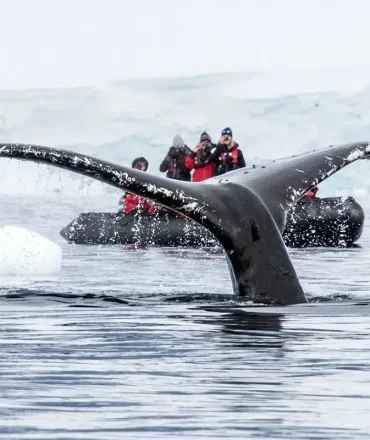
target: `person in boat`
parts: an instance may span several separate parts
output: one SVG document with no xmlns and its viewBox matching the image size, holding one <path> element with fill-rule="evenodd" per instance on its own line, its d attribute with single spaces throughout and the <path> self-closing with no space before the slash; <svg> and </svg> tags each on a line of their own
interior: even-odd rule
<svg viewBox="0 0 370 440">
<path fill-rule="evenodd" d="M 318 187 L 316 186 L 315 186 L 303 196 L 303 199 L 308 200 L 310 200 L 316 198 L 316 195 L 318 191 Z"/>
<path fill-rule="evenodd" d="M 144 198 L 131 193 L 126 192 L 121 198 L 119 203 L 123 207 L 118 211 L 127 214 L 134 214 L 138 213 L 142 215 L 154 215 L 172 217 L 176 217 L 185 218 L 185 216 L 177 213 L 154 203 Z M 147 171 L 149 165 L 147 160 L 142 157 L 134 159 L 132 163 L 132 168 L 137 169 L 144 172 Z"/>
<path fill-rule="evenodd" d="M 141 157 L 134 159 L 134 161 L 132 163 L 132 167 L 133 169 L 137 169 L 141 171 L 147 171 L 148 169 L 149 164 L 147 160 L 143 157 Z"/>
<path fill-rule="evenodd" d="M 180 135 L 175 135 L 172 145 L 169 150 L 166 156 L 161 164 L 159 168 L 160 172 L 167 172 L 166 177 L 168 178 L 185 181 L 191 181 L 191 171 L 193 163 L 192 157 L 192 153 L 191 149 L 186 146 L 183 140 Z"/>
<path fill-rule="evenodd" d="M 212 154 L 210 160 L 216 164 L 216 176 L 221 175 L 227 172 L 247 166 L 246 165 L 243 154 L 239 147 L 238 143 L 234 141 L 233 136 L 232 130 L 228 127 L 222 130 L 220 139 L 217 145 L 216 150 Z"/>
<path fill-rule="evenodd" d="M 141 214 L 146 213 L 150 215 L 153 215 L 157 213 L 157 208 L 155 204 L 148 200 L 144 198 L 131 193 L 126 192 L 121 198 L 120 202 L 123 206 L 122 207 L 122 212 L 125 214 L 135 214 L 140 212 Z M 147 160 L 143 157 L 135 158 L 132 164 L 132 168 L 145 172 L 147 171 L 149 164 Z"/>
<path fill-rule="evenodd" d="M 192 157 L 192 167 L 194 170 L 192 178 L 192 182 L 198 182 L 206 180 L 215 176 L 216 168 L 216 163 L 210 161 L 213 149 L 216 148 L 216 145 L 212 143 L 211 137 L 207 132 L 203 132 L 200 137 L 200 141 L 195 148 Z"/>
<path fill-rule="evenodd" d="M 138 213 L 143 214 L 156 215 L 157 211 L 155 204 L 145 198 L 136 195 L 128 192 L 125 196 L 124 210 L 124 214 L 134 214 Z"/>
<path fill-rule="evenodd" d="M 143 171 L 147 171 L 149 164 L 147 160 L 143 157 L 139 157 L 135 159 L 134 159 L 132 163 L 132 167 L 133 169 L 137 169 Z M 120 199 L 118 203 L 120 205 L 122 205 L 120 209 L 119 208 L 119 212 L 124 212 L 125 200 L 125 198 L 128 193 L 124 192 Z"/>
</svg>

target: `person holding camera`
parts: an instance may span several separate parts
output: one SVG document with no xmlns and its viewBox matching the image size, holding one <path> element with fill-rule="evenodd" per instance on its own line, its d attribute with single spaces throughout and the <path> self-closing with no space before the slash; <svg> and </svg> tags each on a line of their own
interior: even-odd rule
<svg viewBox="0 0 370 440">
<path fill-rule="evenodd" d="M 215 151 L 211 156 L 210 160 L 216 164 L 216 176 L 221 175 L 230 171 L 241 168 L 246 166 L 246 165 L 242 151 L 239 149 L 239 145 L 233 139 L 233 134 L 231 129 L 228 127 L 223 130 L 222 131 L 220 139 Z"/>
<path fill-rule="evenodd" d="M 216 166 L 215 162 L 210 162 L 210 158 L 213 150 L 217 145 L 213 144 L 211 138 L 207 132 L 203 132 L 201 135 L 199 144 L 195 147 L 193 155 L 193 164 L 192 168 L 194 169 L 193 177 L 192 178 L 193 182 L 200 182 L 215 176 Z"/>
<path fill-rule="evenodd" d="M 193 164 L 192 151 L 185 144 L 181 136 L 177 135 L 173 138 L 173 143 L 166 156 L 158 169 L 162 172 L 167 172 L 166 177 L 168 178 L 185 181 L 191 181 L 191 169 L 193 168 Z"/>
</svg>

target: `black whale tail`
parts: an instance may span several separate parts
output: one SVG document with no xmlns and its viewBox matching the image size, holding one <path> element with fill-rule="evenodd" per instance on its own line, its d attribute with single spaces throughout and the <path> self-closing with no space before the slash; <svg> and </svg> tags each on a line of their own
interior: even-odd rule
<svg viewBox="0 0 370 440">
<path fill-rule="evenodd" d="M 62 168 L 91 177 L 149 199 L 185 215 L 207 228 L 218 240 L 226 252 L 235 292 L 244 297 L 254 301 L 272 304 L 291 304 L 307 302 L 286 249 L 281 234 L 284 228 L 287 211 L 306 191 L 355 160 L 366 157 L 370 154 L 369 143 L 362 142 L 329 147 L 321 150 L 275 161 L 266 166 L 250 170 L 242 169 L 225 174 L 222 178 L 213 178 L 201 183 L 175 181 L 73 152 L 39 146 L 18 144 L 0 144 L 0 156 L 48 164 Z"/>
</svg>

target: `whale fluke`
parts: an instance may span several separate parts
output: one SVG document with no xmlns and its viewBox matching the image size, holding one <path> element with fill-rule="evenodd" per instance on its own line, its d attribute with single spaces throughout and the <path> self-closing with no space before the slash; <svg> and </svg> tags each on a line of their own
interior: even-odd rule
<svg viewBox="0 0 370 440">
<path fill-rule="evenodd" d="M 233 171 L 200 183 L 176 181 L 118 165 L 85 155 L 59 149 L 33 145 L 17 144 L 0 144 L 0 156 L 48 164 L 94 178 L 108 184 L 142 196 L 185 215 L 207 228 L 219 241 L 226 253 L 235 292 L 246 299 L 266 304 L 285 305 L 303 303 L 307 301 L 290 259 L 281 234 L 284 228 L 287 210 L 295 203 L 311 188 L 354 161 L 370 155 L 370 149 L 368 141 L 348 144 L 338 145 L 274 161 L 265 166 L 249 169 L 245 168 Z"/>
<path fill-rule="evenodd" d="M 285 216 L 283 216 L 306 192 L 338 171 L 356 160 L 370 158 L 370 151 L 369 142 L 358 142 L 339 145 L 334 145 L 321 149 L 277 159 L 264 166 L 260 166 L 247 169 L 236 170 L 224 175 L 221 180 L 232 182 L 241 181 L 257 195 L 265 204 L 273 216 L 282 233 L 285 223 Z M 245 178 L 241 176 L 244 172 Z"/>
</svg>

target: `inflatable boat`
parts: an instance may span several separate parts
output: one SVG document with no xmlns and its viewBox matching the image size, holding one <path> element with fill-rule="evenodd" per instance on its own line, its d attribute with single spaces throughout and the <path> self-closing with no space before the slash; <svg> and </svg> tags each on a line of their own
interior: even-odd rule
<svg viewBox="0 0 370 440">
<path fill-rule="evenodd" d="M 288 212 L 286 224 L 283 236 L 286 245 L 290 247 L 311 247 L 315 246 L 324 247 L 348 247 L 353 245 L 362 235 L 364 220 L 364 212 L 361 206 L 357 203 L 353 197 L 341 198 L 343 197 L 333 197 L 331 198 L 319 198 L 308 200 L 303 199 L 298 203 Z"/>
<path fill-rule="evenodd" d="M 156 216 L 145 214 L 127 215 L 119 213 L 82 213 L 64 228 L 60 232 L 63 238 L 72 243 L 84 245 L 130 244 L 139 243 L 146 245 L 164 247 L 211 247 L 217 245 L 216 239 L 204 228 L 190 219 L 180 217 L 175 214 L 168 214 Z M 319 198 L 307 200 L 303 200 L 295 205 L 288 213 L 283 238 L 287 246 L 292 247 L 322 246 L 327 247 L 347 247 L 352 245 L 361 237 L 364 220 L 364 212 L 361 206 L 352 197 L 344 198 Z"/>
</svg>

